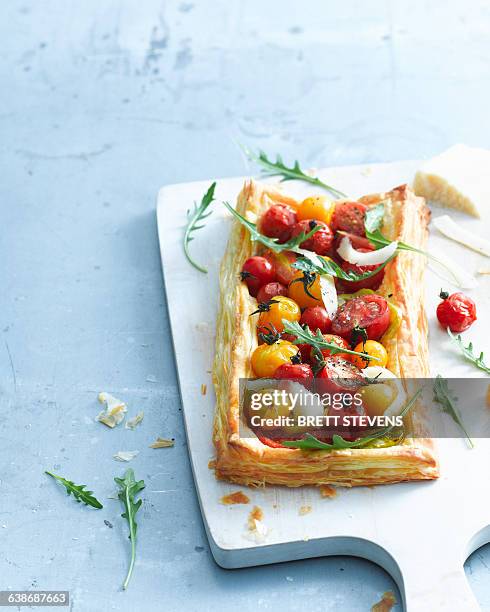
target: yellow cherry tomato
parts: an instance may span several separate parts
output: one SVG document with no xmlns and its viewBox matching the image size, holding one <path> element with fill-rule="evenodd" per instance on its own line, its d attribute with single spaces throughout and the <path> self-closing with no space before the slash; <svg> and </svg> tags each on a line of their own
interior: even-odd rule
<svg viewBox="0 0 490 612">
<path fill-rule="evenodd" d="M 272 326 L 279 332 L 283 332 L 284 328 L 282 321 L 284 319 L 288 321 L 295 322 L 299 321 L 301 316 L 301 311 L 299 306 L 296 302 L 289 298 L 284 296 L 275 296 L 267 306 L 267 309 L 261 312 L 258 321 L 258 327 L 261 331 Z"/>
<path fill-rule="evenodd" d="M 367 385 L 360 390 L 363 406 L 367 413 L 371 416 L 382 416 L 396 398 L 396 387 L 388 380 L 383 380 L 376 384 Z"/>
<path fill-rule="evenodd" d="M 288 296 L 292 299 L 302 308 L 318 306 L 323 306 L 320 281 L 320 275 L 313 273 L 311 276 L 299 270 L 294 275 L 288 287 Z"/>
<path fill-rule="evenodd" d="M 328 225 L 330 223 L 334 208 L 334 203 L 325 196 L 313 196 L 305 199 L 297 209 L 297 214 L 298 220 L 302 220 L 313 219 L 324 222 Z"/>
<path fill-rule="evenodd" d="M 368 362 L 368 361 L 359 356 L 350 355 L 350 359 L 355 365 L 361 369 L 365 368 L 369 365 L 374 366 L 386 367 L 388 356 L 386 349 L 381 343 L 373 340 L 367 340 L 365 343 L 361 342 L 354 347 L 353 351 L 367 353 L 369 356 L 377 358 Z"/>
<path fill-rule="evenodd" d="M 251 363 L 254 373 L 259 377 L 271 378 L 279 366 L 287 363 L 291 363 L 291 358 L 299 352 L 298 347 L 288 341 L 283 340 L 279 340 L 271 344 L 262 344 L 257 347 L 252 354 L 251 359 Z"/>
</svg>

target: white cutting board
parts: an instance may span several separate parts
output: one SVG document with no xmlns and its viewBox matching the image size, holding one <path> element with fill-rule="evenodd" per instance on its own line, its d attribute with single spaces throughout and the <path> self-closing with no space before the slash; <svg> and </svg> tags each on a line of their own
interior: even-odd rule
<svg viewBox="0 0 490 612">
<path fill-rule="evenodd" d="M 468 555 L 481 545 L 490 541 L 490 440 L 481 439 L 474 450 L 468 450 L 463 439 L 438 440 L 438 449 L 441 465 L 441 478 L 434 482 L 406 483 L 368 488 L 339 489 L 335 499 L 321 499 L 318 489 L 306 487 L 294 490 L 278 487 L 245 490 L 251 499 L 251 505 L 223 506 L 219 498 L 241 488 L 217 481 L 207 465 L 214 453 L 211 441 L 215 398 L 210 375 L 214 351 L 214 334 L 218 297 L 218 270 L 232 220 L 221 204 L 222 199 L 234 203 L 244 181 L 243 177 L 218 180 L 213 214 L 191 244 L 191 250 L 197 261 L 209 268 L 207 276 L 192 267 L 183 256 L 182 239 L 187 209 L 200 199 L 212 180 L 165 186 L 159 191 L 157 217 L 166 292 L 191 461 L 205 525 L 215 560 L 222 567 L 233 568 L 335 554 L 354 555 L 374 561 L 391 574 L 397 583 L 409 612 L 460 612 L 480 609 L 465 579 L 463 564 Z M 365 166 L 338 167 L 316 173 L 326 182 L 353 196 L 390 189 L 404 182 L 411 182 L 418 162 L 400 162 Z M 427 276 L 427 308 L 430 324 L 430 346 L 432 371 L 448 377 L 478 376 L 478 371 L 461 359 L 437 325 L 434 314 L 441 286 L 454 289 L 430 271 Z M 464 336 L 490 355 L 490 277 L 480 277 L 478 289 L 466 292 L 477 302 L 479 320 Z M 443 238 L 434 230 L 431 234 L 431 245 L 449 254 L 468 270 L 474 271 L 490 260 Z M 265 542 L 259 544 L 245 538 L 247 517 L 253 505 L 259 505 L 264 511 L 264 522 L 270 530 Z M 451 213 L 467 227 L 488 237 L 489 220 L 480 221 Z M 285 183 L 284 189 L 300 197 L 316 191 L 299 183 Z M 299 508 L 305 505 L 313 507 L 311 513 L 299 517 Z M 200 388 L 207 384 L 207 392 L 204 396 Z"/>
</svg>

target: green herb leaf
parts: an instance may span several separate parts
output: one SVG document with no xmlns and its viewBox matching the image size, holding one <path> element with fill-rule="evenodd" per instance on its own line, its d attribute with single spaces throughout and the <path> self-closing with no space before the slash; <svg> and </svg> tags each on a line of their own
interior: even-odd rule
<svg viewBox="0 0 490 612">
<path fill-rule="evenodd" d="M 357 281 L 369 278 L 375 275 L 381 270 L 393 259 L 395 255 L 393 255 L 374 270 L 372 271 L 359 274 L 351 270 L 344 271 L 337 263 L 332 260 L 317 256 L 310 259 L 305 250 L 301 250 L 301 255 L 291 266 L 304 272 L 317 273 L 321 275 L 327 274 L 348 281 Z"/>
<path fill-rule="evenodd" d="M 456 406 L 457 399 L 449 388 L 447 380 L 437 374 L 433 388 L 434 395 L 433 400 L 441 406 L 442 411 L 450 416 L 453 420 L 461 429 L 465 435 L 471 448 L 474 448 L 474 443 L 465 428 Z"/>
<path fill-rule="evenodd" d="M 276 155 L 276 161 L 274 162 L 267 157 L 266 153 L 259 149 L 258 156 L 246 147 L 242 147 L 246 155 L 253 161 L 262 167 L 262 172 L 264 176 L 272 177 L 273 176 L 282 176 L 281 181 L 299 180 L 323 188 L 336 198 L 346 197 L 346 194 L 325 183 L 316 177 L 313 177 L 303 172 L 297 159 L 292 167 L 288 167 L 283 161 L 280 155 Z"/>
<path fill-rule="evenodd" d="M 471 342 L 465 347 L 462 339 L 460 335 L 455 336 L 447 327 L 447 332 L 451 340 L 457 347 L 466 359 L 472 363 L 478 368 L 485 372 L 485 373 L 490 374 L 490 367 L 484 363 L 484 353 L 481 351 L 478 357 L 474 352 L 473 342 Z"/>
<path fill-rule="evenodd" d="M 133 469 L 128 469 L 123 478 L 114 478 L 114 480 L 119 487 L 118 497 L 124 506 L 125 511 L 121 516 L 127 520 L 129 527 L 129 537 L 131 541 L 131 554 L 128 572 L 123 584 L 123 589 L 127 589 L 134 567 L 136 552 L 136 541 L 137 525 L 135 516 L 142 503 L 141 499 L 135 502 L 135 497 L 141 490 L 145 488 L 145 484 L 143 480 L 137 481 L 135 479 Z"/>
<path fill-rule="evenodd" d="M 68 480 L 49 471 L 45 471 L 45 473 L 61 483 L 66 489 L 68 495 L 73 494 L 77 502 L 93 507 L 97 509 L 102 509 L 103 505 L 93 496 L 93 492 L 85 489 L 86 485 L 77 485 L 73 482 Z"/>
<path fill-rule="evenodd" d="M 315 233 L 321 229 L 320 225 L 315 226 L 311 231 L 307 233 L 303 232 L 288 241 L 284 243 L 279 243 L 277 239 L 268 237 L 259 232 L 256 225 L 246 219 L 232 207 L 226 200 L 223 204 L 244 227 L 246 227 L 250 234 L 251 239 L 254 241 L 260 242 L 270 249 L 277 253 L 286 250 L 293 251 L 298 248 L 300 244 L 311 237 Z"/>
<path fill-rule="evenodd" d="M 284 441 L 281 445 L 291 448 L 296 448 L 304 450 L 339 450 L 355 448 L 361 448 L 380 438 L 384 437 L 391 433 L 395 428 L 395 426 L 390 426 L 380 430 L 373 434 L 359 438 L 353 441 L 348 441 L 337 435 L 332 435 L 332 443 L 322 442 L 310 434 L 306 434 L 304 439 L 293 441 Z M 419 388 L 401 411 L 399 416 L 404 417 L 417 401 L 424 388 Z"/>
<path fill-rule="evenodd" d="M 189 252 L 189 243 L 194 239 L 192 233 L 204 227 L 204 224 L 198 225 L 199 222 L 203 222 L 212 212 L 207 210 L 214 199 L 214 191 L 216 186 L 216 182 L 213 182 L 203 197 L 199 206 L 194 202 L 194 211 L 187 211 L 188 221 L 184 234 L 184 252 L 187 259 L 195 268 L 204 273 L 207 273 L 207 269 L 195 262 Z"/>
<path fill-rule="evenodd" d="M 284 332 L 296 336 L 296 340 L 293 341 L 294 344 L 302 344 L 306 343 L 319 350 L 324 349 L 328 349 L 332 355 L 343 353 L 346 353 L 361 356 L 363 359 L 379 361 L 379 359 L 362 352 L 358 352 L 342 348 L 334 343 L 325 341 L 319 329 L 315 334 L 312 333 L 308 326 L 302 326 L 297 322 L 293 322 L 283 319 Z"/>
<path fill-rule="evenodd" d="M 382 224 L 382 220 L 384 215 L 384 202 L 380 203 L 368 209 L 365 215 L 365 230 L 366 238 L 378 249 L 387 246 L 392 242 L 382 235 L 380 228 Z M 429 253 L 411 246 L 399 240 L 396 252 L 403 251 L 407 251 L 417 253 L 423 255 L 443 268 L 449 273 L 455 283 L 458 287 L 460 284 L 459 280 L 451 269 L 440 260 Z"/>
</svg>

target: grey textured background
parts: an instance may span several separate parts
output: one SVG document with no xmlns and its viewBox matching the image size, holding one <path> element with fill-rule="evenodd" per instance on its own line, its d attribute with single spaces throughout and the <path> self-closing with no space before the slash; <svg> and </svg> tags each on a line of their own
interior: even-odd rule
<svg viewBox="0 0 490 612">
<path fill-rule="evenodd" d="M 490 5 L 488 1 L 362 1 L 216 0 L 212 2 L 4 0 L 0 7 L 0 228 L 0 405 L 0 588 L 70 589 L 73 610 L 255 610 L 259 609 L 366 610 L 394 583 L 383 571 L 368 562 L 347 558 L 322 559 L 230 572 L 217 567 L 209 555 L 189 468 L 161 277 L 155 219 L 155 195 L 162 184 L 246 173 L 236 140 L 316 166 L 416 158 L 430 155 L 455 142 L 489 146 Z M 141 453 L 130 465 L 147 484 L 139 524 L 138 562 L 128 593 L 119 590 L 127 566 L 128 540 L 111 479 L 127 467 L 112 460 L 114 451 L 140 449 Z M 108 390 L 127 401 L 131 415 L 143 408 L 146 420 L 137 431 L 108 430 L 94 421 L 99 390 Z M 48 468 L 93 488 L 106 506 L 100 511 L 79 506 L 42 473 Z M 490 610 L 489 546 L 475 553 L 467 564 L 468 577 L 484 609 Z M 147 446 L 158 435 L 176 437 L 176 448 L 156 451 Z"/>
</svg>

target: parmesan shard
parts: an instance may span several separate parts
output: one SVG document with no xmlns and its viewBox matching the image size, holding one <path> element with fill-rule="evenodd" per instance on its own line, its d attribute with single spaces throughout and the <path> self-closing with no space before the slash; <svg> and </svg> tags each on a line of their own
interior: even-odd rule
<svg viewBox="0 0 490 612">
<path fill-rule="evenodd" d="M 490 171 L 490 150 L 475 148 L 462 144 L 457 144 L 435 157 L 425 162 L 416 174 L 413 187 L 416 194 L 444 207 L 456 209 L 478 218 L 480 217 L 480 210 L 487 206 L 490 199 L 490 185 L 488 178 Z"/>
<path fill-rule="evenodd" d="M 118 451 L 117 453 L 113 455 L 113 458 L 118 461 L 124 462 L 128 462 L 135 458 L 139 453 L 139 451 Z"/>
<path fill-rule="evenodd" d="M 490 241 L 480 237 L 458 225 L 447 215 L 442 215 L 442 216 L 435 218 L 432 222 L 439 232 L 449 239 L 459 243 L 466 247 L 490 258 Z"/>
<path fill-rule="evenodd" d="M 157 437 L 156 441 L 149 446 L 150 448 L 159 449 L 157 448 L 162 448 L 173 447 L 175 443 L 175 439 L 166 439 L 159 437 Z"/>
<path fill-rule="evenodd" d="M 124 420 L 127 407 L 125 403 L 106 392 L 100 392 L 98 396 L 99 403 L 105 404 L 106 408 L 100 412 L 96 419 L 111 428 L 113 428 Z"/>
<path fill-rule="evenodd" d="M 137 425 L 142 422 L 142 421 L 144 417 L 144 412 L 142 411 L 140 412 L 130 419 L 128 419 L 125 425 L 125 428 L 128 429 L 134 430 Z"/>
</svg>

